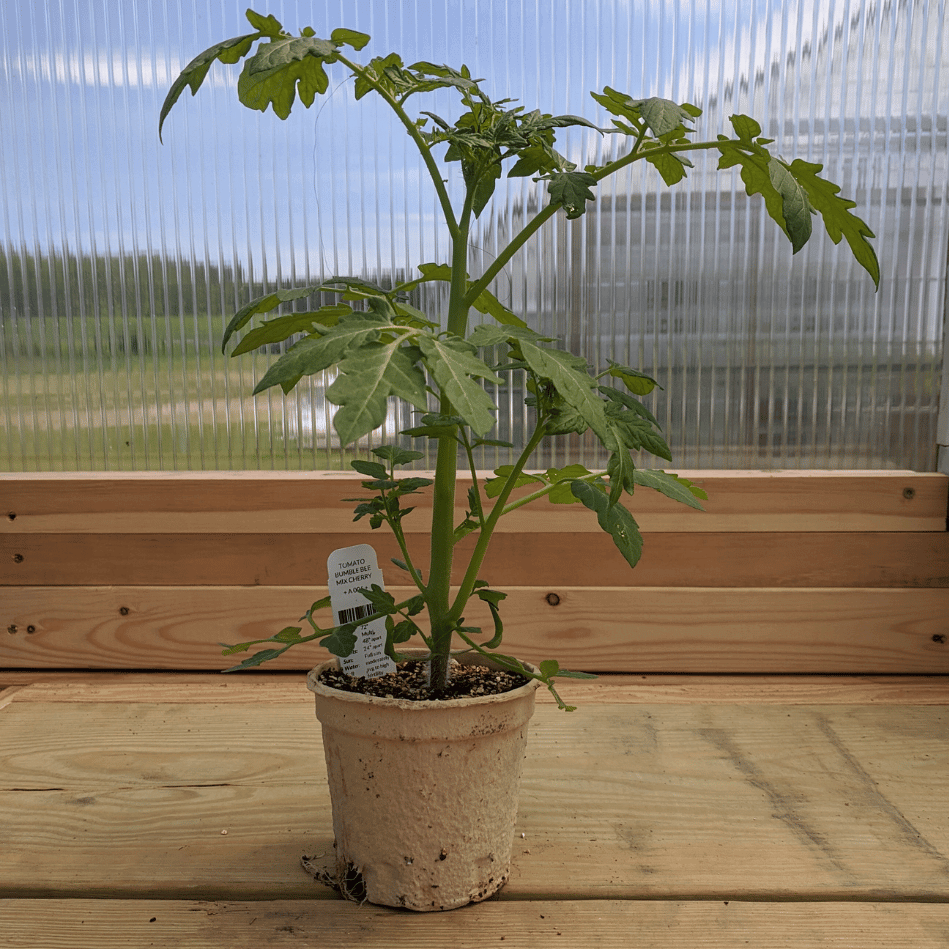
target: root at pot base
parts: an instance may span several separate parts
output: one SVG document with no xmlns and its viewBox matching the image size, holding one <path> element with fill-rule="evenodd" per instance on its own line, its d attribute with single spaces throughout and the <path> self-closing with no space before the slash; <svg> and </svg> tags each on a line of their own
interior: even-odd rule
<svg viewBox="0 0 949 949">
<path fill-rule="evenodd" d="M 351 676 L 337 669 L 329 669 L 321 674 L 320 681 L 327 686 L 338 690 L 383 698 L 406 699 L 416 701 L 433 701 L 502 694 L 524 685 L 530 680 L 518 674 L 481 665 L 469 666 L 453 662 L 448 688 L 431 691 L 428 686 L 427 662 L 415 660 L 399 662 L 396 672 L 373 678 Z"/>
</svg>

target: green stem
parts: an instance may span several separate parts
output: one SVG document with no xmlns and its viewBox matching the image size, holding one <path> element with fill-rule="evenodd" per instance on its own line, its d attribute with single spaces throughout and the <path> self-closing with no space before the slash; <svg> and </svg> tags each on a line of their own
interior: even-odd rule
<svg viewBox="0 0 949 949">
<path fill-rule="evenodd" d="M 517 233 L 483 273 L 481 277 L 470 285 L 466 297 L 466 301 L 470 306 L 477 298 L 490 284 L 512 258 L 527 242 L 562 206 L 559 202 L 552 202 L 543 209 Z"/>
<path fill-rule="evenodd" d="M 458 442 L 453 438 L 440 438 L 438 444 L 433 491 L 433 498 L 429 577 L 426 598 L 431 627 L 432 647 L 429 686 L 432 690 L 447 687 L 451 645 L 455 624 L 451 612 L 450 589 L 454 544 L 454 506 L 457 472 Z M 470 306 L 465 302 L 467 241 L 472 202 L 470 191 L 466 198 L 458 228 L 452 242 L 452 267 L 447 324 L 447 332 L 465 337 Z M 454 411 L 450 399 L 442 394 L 439 411 L 449 417 Z"/>
<path fill-rule="evenodd" d="M 460 433 L 467 457 L 469 469 L 472 477 L 474 504 L 477 510 L 470 512 L 477 516 L 481 530 L 483 529 L 485 522 L 483 501 L 481 493 L 477 470 L 474 460 L 473 451 L 470 440 L 466 432 L 463 428 Z"/>
<path fill-rule="evenodd" d="M 407 544 L 404 533 L 401 529 L 401 525 L 398 519 L 386 517 L 386 519 L 397 541 L 410 575 L 420 592 L 424 595 L 427 591 L 424 582 L 419 572 L 414 565 Z"/>
<path fill-rule="evenodd" d="M 532 502 L 548 495 L 555 488 L 564 481 L 550 483 L 544 487 L 509 504 L 503 510 L 501 516 L 505 515 Z M 604 471 L 577 478 L 570 478 L 569 481 L 592 481 L 599 477 L 604 476 L 607 472 Z"/>
<path fill-rule="evenodd" d="M 471 285 L 466 298 L 470 304 L 485 290 L 511 259 L 526 243 L 562 206 L 559 202 L 552 202 L 544 208 L 515 235 L 506 247 L 501 250 L 495 259 L 478 280 Z M 597 182 L 648 156 L 639 149 L 645 136 L 645 129 L 639 136 L 628 154 L 591 172 L 592 176 Z M 719 147 L 719 141 L 662 146 L 649 151 L 648 155 L 658 155 L 684 151 L 713 149 Z"/>
<path fill-rule="evenodd" d="M 518 478 L 530 456 L 542 441 L 546 433 L 546 421 L 541 417 L 530 439 L 517 460 L 481 529 L 478 540 L 459 590 L 452 605 L 451 614 L 453 621 L 458 619 L 472 593 L 497 523 L 505 511 L 505 506 Z"/>
<path fill-rule="evenodd" d="M 450 233 L 455 236 L 458 226 L 441 171 L 428 145 L 423 138 L 419 129 L 397 100 L 383 87 L 378 84 L 372 74 L 365 68 L 353 62 L 343 55 L 339 53 L 337 59 L 353 72 L 372 86 L 376 93 L 380 95 L 401 121 L 420 153 L 436 191 Z"/>
</svg>

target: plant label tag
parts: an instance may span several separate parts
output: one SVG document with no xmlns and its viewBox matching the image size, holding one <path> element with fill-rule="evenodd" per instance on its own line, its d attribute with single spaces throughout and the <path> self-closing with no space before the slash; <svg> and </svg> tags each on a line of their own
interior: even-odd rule
<svg viewBox="0 0 949 949">
<path fill-rule="evenodd" d="M 359 588 L 368 588 L 375 584 L 384 589 L 383 576 L 378 566 L 376 551 L 368 543 L 333 550 L 327 561 L 328 585 L 336 625 L 342 625 L 372 614 L 375 610 L 371 603 L 359 592 Z M 354 631 L 358 641 L 352 654 L 339 660 L 343 671 L 353 676 L 374 678 L 396 670 L 395 664 L 385 654 L 386 632 L 385 618 L 381 617 L 371 622 L 361 625 Z"/>
</svg>

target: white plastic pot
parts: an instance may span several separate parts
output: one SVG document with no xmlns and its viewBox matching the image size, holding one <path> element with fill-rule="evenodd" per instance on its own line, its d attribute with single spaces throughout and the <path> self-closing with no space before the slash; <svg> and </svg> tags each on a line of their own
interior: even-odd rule
<svg viewBox="0 0 949 949">
<path fill-rule="evenodd" d="M 335 834 L 336 884 L 348 898 L 420 911 L 446 910 L 486 899 L 500 889 L 509 876 L 520 781 L 537 680 L 502 695 L 424 702 L 379 698 L 340 691 L 318 682 L 320 672 L 337 664 L 335 659 L 312 670 L 307 679 L 322 727 Z M 460 657 L 459 661 L 478 665 L 486 662 L 479 657 Z"/>
</svg>

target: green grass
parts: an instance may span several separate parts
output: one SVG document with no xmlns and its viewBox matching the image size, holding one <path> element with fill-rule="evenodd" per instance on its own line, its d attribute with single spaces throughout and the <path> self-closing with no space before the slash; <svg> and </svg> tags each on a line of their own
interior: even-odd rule
<svg viewBox="0 0 949 949">
<path fill-rule="evenodd" d="M 267 426 L 259 426 L 256 432 L 241 433 L 205 426 L 151 423 L 131 429 L 127 426 L 109 427 L 97 426 L 59 431 L 33 430 L 8 431 L 0 447 L 0 471 L 102 471 L 171 470 L 348 470 L 350 460 L 363 454 L 348 450 L 300 448 L 295 442 L 283 440 L 282 434 L 273 435 Z"/>
<path fill-rule="evenodd" d="M 115 365 L 78 364 L 76 372 L 44 371 L 42 360 L 21 358 L 13 365 L 8 358 L 0 385 L 0 471 L 142 470 L 333 470 L 348 468 L 349 460 L 365 452 L 303 447 L 296 440 L 285 439 L 280 419 L 279 393 L 253 398 L 249 393 L 271 357 L 259 357 L 257 365 L 204 355 L 202 361 L 178 355 L 158 361 L 145 356 Z M 278 421 L 272 427 L 268 420 L 270 410 Z"/>
</svg>

